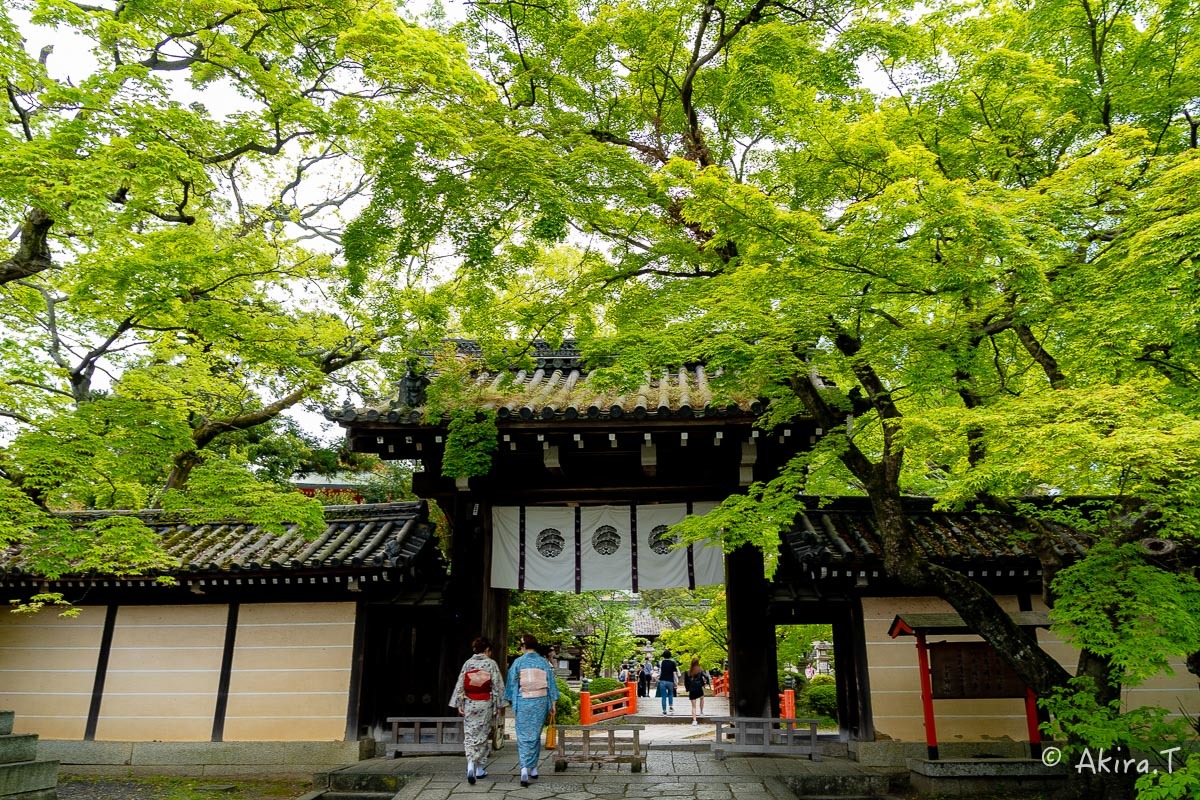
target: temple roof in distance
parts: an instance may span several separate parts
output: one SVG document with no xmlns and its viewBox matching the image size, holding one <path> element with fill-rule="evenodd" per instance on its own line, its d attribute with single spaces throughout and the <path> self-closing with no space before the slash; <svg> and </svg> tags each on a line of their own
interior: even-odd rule
<svg viewBox="0 0 1200 800">
<path fill-rule="evenodd" d="M 473 375 L 480 410 L 494 411 L 500 420 L 527 421 L 652 420 L 705 418 L 739 416 L 750 417 L 762 412 L 762 403 L 752 397 L 718 395 L 711 384 L 721 371 L 711 373 L 702 365 L 691 365 L 646 374 L 643 384 L 627 392 L 600 386 L 596 370 L 583 363 L 578 350 L 569 343 L 558 349 L 539 342 L 534 344 L 534 368 L 499 372 L 481 370 Z M 386 404 L 360 407 L 349 405 L 324 410 L 328 419 L 344 423 L 366 423 L 419 424 L 425 417 L 419 390 L 401 381 L 398 399 Z M 479 351 L 469 343 L 459 343 L 460 354 L 467 359 Z"/>
<path fill-rule="evenodd" d="M 427 549 L 435 549 L 434 530 L 427 517 L 427 505 L 423 502 L 393 503 L 325 507 L 327 527 L 315 540 L 305 540 L 293 525 L 282 535 L 273 535 L 252 524 L 233 521 L 194 525 L 164 519 L 160 511 L 150 510 L 135 514 L 163 537 L 166 551 L 182 563 L 175 576 L 294 574 L 301 571 L 339 569 L 404 569 L 414 564 Z M 39 577 L 27 571 L 19 548 L 12 547 L 0 552 L 0 579 Z M 68 518 L 83 523 L 119 512 L 91 511 L 70 513 Z M 99 575 L 76 575 L 83 578 L 107 577 Z"/>
</svg>

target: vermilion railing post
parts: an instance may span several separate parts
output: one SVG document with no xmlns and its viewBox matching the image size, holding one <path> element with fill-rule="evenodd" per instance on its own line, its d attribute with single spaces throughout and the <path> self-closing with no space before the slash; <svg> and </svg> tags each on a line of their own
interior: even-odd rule
<svg viewBox="0 0 1200 800">
<path fill-rule="evenodd" d="M 581 725 L 589 725 L 593 723 L 591 704 L 591 696 L 589 692 L 580 691 L 580 707 L 579 716 Z"/>
<path fill-rule="evenodd" d="M 933 704 L 930 668 L 927 643 L 923 633 L 916 633 L 919 673 L 927 743 L 927 754 L 929 760 L 938 760 L 939 756 Z"/>
<path fill-rule="evenodd" d="M 780 718 L 791 719 L 795 719 L 795 697 L 793 689 L 787 689 L 779 695 L 780 701 Z"/>
<path fill-rule="evenodd" d="M 1027 687 L 1026 692 L 1025 704 L 1028 729 L 1029 733 L 1031 758 L 1038 759 L 1042 757 L 1042 748 L 1037 709 L 1037 697 L 1033 690 Z"/>
<path fill-rule="evenodd" d="M 637 714 L 638 710 L 637 703 L 637 683 L 634 681 L 630 681 L 625 683 L 628 695 L 628 699 L 627 714 Z"/>
</svg>

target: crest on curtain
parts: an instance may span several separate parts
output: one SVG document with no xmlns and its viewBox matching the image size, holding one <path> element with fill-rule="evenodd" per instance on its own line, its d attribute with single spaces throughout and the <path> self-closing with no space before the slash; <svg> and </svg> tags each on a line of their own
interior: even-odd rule
<svg viewBox="0 0 1200 800">
<path fill-rule="evenodd" d="M 693 588 L 725 582 L 721 547 L 703 541 L 680 548 L 668 528 L 690 514 L 704 514 L 717 504 L 711 503 L 576 507 L 502 506 L 493 508 L 492 587 L 575 592 L 597 589 Z"/>
</svg>

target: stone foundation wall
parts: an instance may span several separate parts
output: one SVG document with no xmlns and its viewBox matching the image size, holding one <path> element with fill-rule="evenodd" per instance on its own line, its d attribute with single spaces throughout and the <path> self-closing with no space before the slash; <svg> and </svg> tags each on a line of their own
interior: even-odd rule
<svg viewBox="0 0 1200 800">
<path fill-rule="evenodd" d="M 38 744 L 40 757 L 59 760 L 63 773 L 97 775 L 118 775 L 139 774 L 191 776 L 216 775 L 309 776 L 317 770 L 344 766 L 374 755 L 374 740 L 365 739 L 352 742 L 142 742 L 138 741 L 98 742 L 43 740 Z"/>
</svg>

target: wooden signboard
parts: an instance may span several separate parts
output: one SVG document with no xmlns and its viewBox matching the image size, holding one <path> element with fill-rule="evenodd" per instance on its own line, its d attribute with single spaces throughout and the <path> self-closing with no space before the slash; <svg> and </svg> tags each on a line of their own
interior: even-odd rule
<svg viewBox="0 0 1200 800">
<path fill-rule="evenodd" d="M 1018 698 L 1026 696 L 1026 686 L 1008 664 L 1004 662 L 989 644 L 980 642 L 972 643 L 958 643 L 943 642 L 929 644 L 932 697 L 938 699 Z"/>
</svg>

